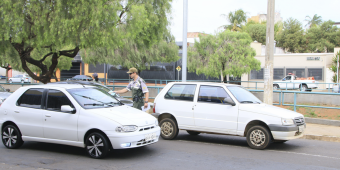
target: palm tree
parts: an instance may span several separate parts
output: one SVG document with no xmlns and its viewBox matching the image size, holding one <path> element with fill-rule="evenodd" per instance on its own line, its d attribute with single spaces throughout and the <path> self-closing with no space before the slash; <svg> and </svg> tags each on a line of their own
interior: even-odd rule
<svg viewBox="0 0 340 170">
<path fill-rule="evenodd" d="M 224 29 L 228 29 L 234 31 L 239 31 L 241 27 L 241 24 L 245 22 L 247 17 L 245 12 L 241 9 L 240 9 L 233 12 L 229 12 L 229 14 L 228 15 L 224 14 L 220 15 L 226 18 L 230 24 L 231 25 L 224 25 L 220 27 L 223 27 Z"/>
<path fill-rule="evenodd" d="M 322 18 L 321 16 L 317 16 L 317 14 L 315 14 L 312 19 L 310 16 L 306 16 L 305 19 L 305 21 L 309 22 L 304 26 L 306 27 L 308 26 L 310 28 L 314 26 L 318 25 L 322 23 Z"/>
</svg>

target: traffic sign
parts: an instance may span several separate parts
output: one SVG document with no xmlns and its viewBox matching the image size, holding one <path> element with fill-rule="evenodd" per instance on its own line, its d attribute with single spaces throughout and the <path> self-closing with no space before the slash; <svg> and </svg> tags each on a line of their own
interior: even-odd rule
<svg viewBox="0 0 340 170">
<path fill-rule="evenodd" d="M 179 66 L 175 69 L 178 71 L 182 70 L 181 69 L 181 67 Z"/>
</svg>

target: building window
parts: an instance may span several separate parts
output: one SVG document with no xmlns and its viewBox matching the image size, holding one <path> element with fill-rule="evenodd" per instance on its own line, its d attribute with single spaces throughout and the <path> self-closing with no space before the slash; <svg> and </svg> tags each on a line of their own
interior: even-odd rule
<svg viewBox="0 0 340 170">
<path fill-rule="evenodd" d="M 304 68 L 287 68 L 286 70 L 287 76 L 289 73 L 293 74 L 298 77 L 306 77 L 305 70 Z"/>
<path fill-rule="evenodd" d="M 284 78 L 285 74 L 284 76 L 284 69 L 282 68 L 274 68 L 274 75 L 273 79 L 276 80 L 282 80 L 280 79 Z"/>
<path fill-rule="evenodd" d="M 262 69 L 258 71 L 254 70 L 252 70 L 250 75 L 250 79 L 263 79 L 264 77 L 263 73 L 263 69 Z"/>
<path fill-rule="evenodd" d="M 322 77 L 323 73 L 322 75 L 323 69 L 321 68 L 308 68 L 308 77 L 314 77 L 315 80 L 323 80 L 323 75 Z"/>
</svg>

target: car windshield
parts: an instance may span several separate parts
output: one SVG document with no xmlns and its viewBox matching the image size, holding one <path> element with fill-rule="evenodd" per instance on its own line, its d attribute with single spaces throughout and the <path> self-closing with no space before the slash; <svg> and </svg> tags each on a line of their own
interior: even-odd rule
<svg viewBox="0 0 340 170">
<path fill-rule="evenodd" d="M 67 90 L 83 108 L 88 109 L 97 108 L 110 107 L 119 106 L 121 105 L 120 101 L 117 100 L 105 91 L 101 89 L 93 88 L 82 88 L 78 89 L 71 89 Z"/>
<path fill-rule="evenodd" d="M 262 103 L 259 99 L 250 92 L 242 87 L 238 86 L 227 86 L 228 89 L 233 95 L 240 103 L 253 103 L 258 104 Z"/>
<path fill-rule="evenodd" d="M 109 88 L 105 86 L 101 85 L 96 85 L 98 84 L 94 85 L 92 86 L 94 86 L 105 91 L 106 92 L 115 97 L 121 97 L 121 96 L 115 93 Z"/>
</svg>

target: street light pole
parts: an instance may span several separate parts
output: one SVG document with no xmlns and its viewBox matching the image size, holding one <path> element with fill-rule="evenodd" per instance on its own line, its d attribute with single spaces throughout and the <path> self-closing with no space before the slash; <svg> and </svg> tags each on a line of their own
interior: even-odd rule
<svg viewBox="0 0 340 170">
<path fill-rule="evenodd" d="M 188 0 L 183 0 L 183 36 L 182 53 L 182 82 L 186 82 L 187 76 L 187 27 L 188 9 Z"/>
<path fill-rule="evenodd" d="M 268 0 L 267 7 L 267 17 L 266 38 L 266 53 L 265 57 L 264 78 L 264 103 L 271 105 L 273 104 L 273 68 L 274 48 L 274 28 L 275 4 L 275 0 Z"/>
</svg>

